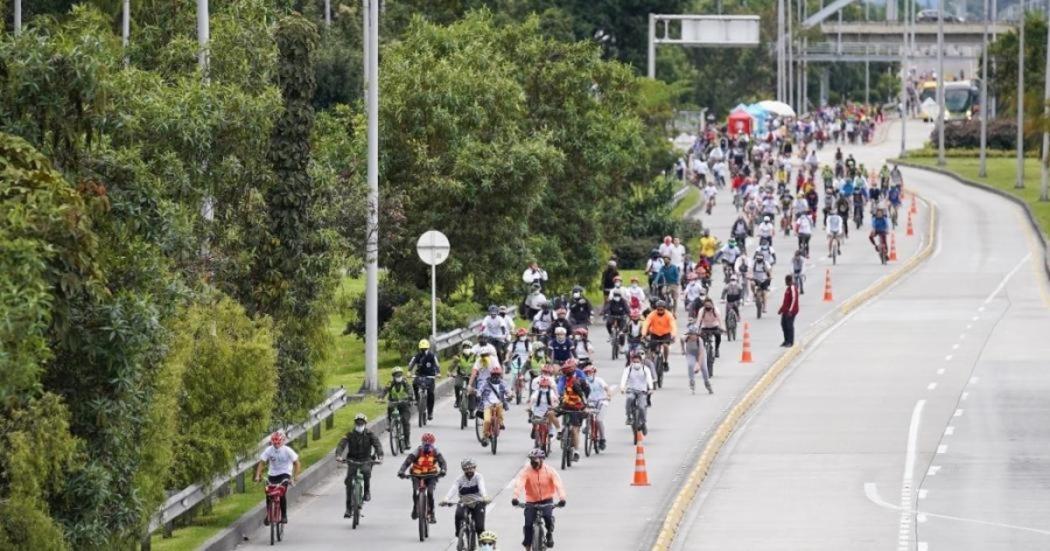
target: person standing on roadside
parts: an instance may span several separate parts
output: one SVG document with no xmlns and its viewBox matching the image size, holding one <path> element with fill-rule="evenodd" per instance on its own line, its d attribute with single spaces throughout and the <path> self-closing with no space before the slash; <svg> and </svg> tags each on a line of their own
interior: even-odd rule
<svg viewBox="0 0 1050 551">
<path fill-rule="evenodd" d="M 799 310 L 799 294 L 792 275 L 785 275 L 785 282 L 786 287 L 782 304 L 778 312 L 781 316 L 781 324 L 784 336 L 784 341 L 780 346 L 789 348 L 794 346 L 794 322 Z"/>
</svg>

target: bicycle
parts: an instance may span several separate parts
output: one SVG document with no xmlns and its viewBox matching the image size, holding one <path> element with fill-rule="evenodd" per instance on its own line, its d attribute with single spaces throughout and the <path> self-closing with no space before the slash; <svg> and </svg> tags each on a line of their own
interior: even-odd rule
<svg viewBox="0 0 1050 551">
<path fill-rule="evenodd" d="M 583 428 L 585 444 L 585 456 L 590 457 L 592 450 L 596 456 L 601 452 L 600 442 L 603 436 L 598 417 L 602 406 L 598 403 L 597 407 L 588 407 L 585 411 L 587 415 Z"/>
<path fill-rule="evenodd" d="M 649 341 L 649 351 L 654 357 L 654 369 L 656 376 L 655 384 L 657 388 L 662 388 L 664 372 L 668 370 L 664 342 L 662 339 Z"/>
<path fill-rule="evenodd" d="M 574 461 L 573 450 L 572 427 L 571 419 L 573 411 L 561 411 L 562 419 L 562 428 L 559 438 L 562 452 L 561 463 L 561 469 L 564 470 L 570 467 Z"/>
<path fill-rule="evenodd" d="M 404 426 L 400 411 L 398 406 L 402 404 L 411 404 L 410 400 L 390 402 L 390 412 L 388 415 L 388 430 L 391 455 L 395 456 L 409 448 L 408 435 L 404 433 Z"/>
<path fill-rule="evenodd" d="M 480 506 L 483 508 L 487 505 L 488 501 L 482 500 L 478 500 L 466 503 L 461 502 L 442 502 L 440 506 L 451 507 L 462 507 L 466 510 L 463 515 L 463 520 L 457 532 L 456 547 L 456 551 L 473 551 L 477 549 L 477 544 L 478 532 L 474 521 L 473 510 Z"/>
<path fill-rule="evenodd" d="M 829 245 L 830 253 L 833 263 L 833 265 L 837 264 L 837 258 L 841 252 L 841 244 L 839 236 L 837 234 L 833 234 Z"/>
<path fill-rule="evenodd" d="M 546 551 L 548 548 L 546 544 L 546 526 L 544 520 L 544 515 L 537 511 L 532 524 L 532 542 L 531 551 Z M 522 509 L 551 509 L 562 506 L 553 503 L 522 503 L 515 506 Z"/>
<path fill-rule="evenodd" d="M 617 360 L 620 354 L 620 345 L 621 331 L 620 326 L 624 317 L 615 315 L 612 319 L 610 336 L 612 348 L 612 360 Z"/>
<path fill-rule="evenodd" d="M 461 386 L 460 396 L 457 404 L 456 404 L 460 414 L 460 429 L 462 430 L 466 428 L 468 424 L 469 414 L 467 383 L 469 379 L 469 375 L 457 375 L 457 380 L 456 384 Z"/>
<path fill-rule="evenodd" d="M 415 378 L 421 382 L 418 386 L 418 425 L 421 429 L 428 423 L 428 415 L 427 406 L 429 393 L 434 381 L 434 377 L 420 375 Z"/>
<path fill-rule="evenodd" d="M 735 302 L 727 304 L 725 318 L 727 341 L 736 341 L 736 333 L 739 317 L 739 305 L 736 301 Z"/>
<path fill-rule="evenodd" d="M 350 496 L 350 511 L 352 519 L 352 529 L 356 529 L 360 523 L 361 513 L 364 501 L 364 475 L 362 469 L 358 468 L 351 483 Z M 380 463 L 380 461 L 372 460 L 360 461 L 337 459 L 337 462 L 347 465 L 365 466 L 366 465 L 375 465 Z"/>
<path fill-rule="evenodd" d="M 754 282 L 754 290 L 753 292 L 755 301 L 757 318 L 760 319 L 765 308 L 765 296 L 766 292 L 758 282 Z"/>
<path fill-rule="evenodd" d="M 648 398 L 648 392 L 633 390 L 628 390 L 628 419 L 632 428 L 633 444 L 637 445 L 640 434 L 647 434 L 646 417 Z"/>
<path fill-rule="evenodd" d="M 516 357 L 511 360 L 508 371 L 513 381 L 513 388 L 516 404 L 520 405 L 523 399 L 522 395 L 525 390 L 525 374 L 528 370 L 529 364 L 529 360 L 523 360 L 519 357 Z"/>
<path fill-rule="evenodd" d="M 878 236 L 879 243 L 876 247 L 880 260 L 883 265 L 887 264 L 888 260 L 886 233 L 879 233 Z"/>
<path fill-rule="evenodd" d="M 533 428 L 534 440 L 534 447 L 543 450 L 548 456 L 551 451 L 550 433 L 551 429 L 551 424 L 546 417 L 533 416 L 530 420 Z"/>
<path fill-rule="evenodd" d="M 276 484 L 272 484 L 267 481 L 265 482 L 266 508 L 266 519 L 270 529 L 270 546 L 275 545 L 276 542 L 282 541 L 283 537 L 285 520 L 282 514 L 280 503 L 286 493 L 288 488 L 291 484 L 291 480 L 284 480 Z"/>
<path fill-rule="evenodd" d="M 714 329 L 708 328 L 706 329 L 701 329 L 700 334 L 702 340 L 705 348 L 705 354 L 707 361 L 708 377 L 713 377 L 713 366 L 715 362 L 715 352 L 713 340 L 713 336 L 721 331 L 718 329 Z"/>
<path fill-rule="evenodd" d="M 442 475 L 436 474 L 422 474 L 400 475 L 404 477 L 411 476 L 414 485 L 413 488 L 418 524 L 418 533 L 420 541 L 425 541 L 429 536 L 429 519 L 430 513 L 427 486 L 427 480 L 434 478 L 438 478 Z"/>
<path fill-rule="evenodd" d="M 495 456 L 497 452 L 498 438 L 501 430 L 500 425 L 502 421 L 502 416 L 498 416 L 493 413 L 490 418 L 488 434 L 487 435 L 491 452 Z M 482 431 L 484 430 L 483 425 L 484 421 L 482 419 Z M 490 408 L 494 408 L 497 406 L 487 406 Z M 475 419 L 483 417 L 482 415 Z M 484 438 L 482 441 L 484 447 Z"/>
</svg>

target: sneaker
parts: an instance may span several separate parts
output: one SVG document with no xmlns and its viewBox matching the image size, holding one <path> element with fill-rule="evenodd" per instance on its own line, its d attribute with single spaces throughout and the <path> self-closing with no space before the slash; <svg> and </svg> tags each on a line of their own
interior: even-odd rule
<svg viewBox="0 0 1050 551">
<path fill-rule="evenodd" d="M 720 351 L 716 349 L 715 353 L 715 357 L 716 359 L 720 357 Z"/>
<path fill-rule="evenodd" d="M 436 516 L 432 513 L 428 515 L 428 523 L 431 524 L 436 524 Z"/>
<path fill-rule="evenodd" d="M 632 420 L 629 416 L 625 421 L 625 425 L 629 426 L 632 425 Z"/>
<path fill-rule="evenodd" d="M 411 513 L 411 519 L 415 520 L 418 519 L 418 515 L 416 509 L 414 508 Z"/>
<path fill-rule="evenodd" d="M 371 498 L 370 493 L 369 491 L 365 491 L 364 495 L 363 496 L 363 500 L 366 502 L 370 501 Z"/>
<path fill-rule="evenodd" d="M 546 547 L 551 548 L 555 547 L 554 546 L 553 534 L 551 533 L 547 533 L 546 538 Z"/>
<path fill-rule="evenodd" d="M 578 462 L 580 460 L 580 456 L 578 452 L 575 450 L 573 450 L 573 460 L 574 462 Z"/>
<path fill-rule="evenodd" d="M 606 449 L 606 441 L 605 439 L 601 439 L 600 441 L 599 439 L 599 449 L 603 451 Z"/>
<path fill-rule="evenodd" d="M 433 420 L 433 415 L 432 413 L 428 413 L 428 417 L 427 415 L 428 420 Z"/>
<path fill-rule="evenodd" d="M 269 519 L 266 517 L 264 517 L 263 522 L 264 526 L 269 526 Z"/>
<path fill-rule="evenodd" d="M 288 519 L 289 518 L 285 517 L 281 519 L 281 524 L 286 524 L 288 523 Z"/>
<path fill-rule="evenodd" d="M 711 385 L 709 383 L 705 385 L 707 390 L 709 394 L 713 394 L 713 390 Z"/>
<path fill-rule="evenodd" d="M 481 441 L 481 445 L 484 447 L 488 447 L 489 443 L 489 440 L 486 438 Z"/>
<path fill-rule="evenodd" d="M 351 512 L 348 510 L 344 512 L 343 518 L 351 518 L 352 516 Z"/>
</svg>

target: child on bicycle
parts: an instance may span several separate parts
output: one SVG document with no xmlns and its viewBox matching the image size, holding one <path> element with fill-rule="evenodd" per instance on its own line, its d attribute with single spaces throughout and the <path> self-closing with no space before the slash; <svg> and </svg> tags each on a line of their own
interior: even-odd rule
<svg viewBox="0 0 1050 551">
<path fill-rule="evenodd" d="M 604 418 L 605 416 L 605 406 L 609 403 L 610 389 L 604 380 L 596 375 L 597 368 L 593 364 L 585 366 L 584 370 L 590 391 L 587 400 L 588 407 L 595 410 L 599 434 L 598 445 L 599 449 L 604 450 L 606 446 Z"/>
<path fill-rule="evenodd" d="M 502 382 L 502 367 L 496 366 L 490 369 L 487 381 L 481 383 L 479 403 L 483 409 L 484 420 L 483 431 L 484 436 L 481 443 L 483 447 L 487 447 L 489 443 L 489 436 L 492 423 L 498 423 L 501 430 L 504 429 L 503 422 L 503 411 L 509 410 L 508 393 L 506 385 Z"/>
<path fill-rule="evenodd" d="M 297 453 L 289 446 L 285 445 L 286 437 L 282 431 L 275 431 L 270 438 L 271 444 L 261 453 L 254 478 L 256 482 L 260 481 L 264 465 L 268 466 L 268 483 L 272 485 L 293 483 L 297 480 L 301 470 L 301 464 Z M 287 510 L 287 498 L 282 494 L 280 504 L 282 518 L 281 523 L 285 525 L 288 521 Z"/>
</svg>

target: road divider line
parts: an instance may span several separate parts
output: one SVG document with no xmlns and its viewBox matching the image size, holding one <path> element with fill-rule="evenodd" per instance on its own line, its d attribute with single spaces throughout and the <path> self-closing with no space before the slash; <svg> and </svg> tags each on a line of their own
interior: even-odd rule
<svg viewBox="0 0 1050 551">
<path fill-rule="evenodd" d="M 773 363 L 732 407 L 716 428 L 706 443 L 697 462 L 684 482 L 682 487 L 673 499 L 652 546 L 653 551 L 666 551 L 670 549 L 687 510 L 694 500 L 702 484 L 713 467 L 715 459 L 743 418 L 766 393 L 769 388 L 809 345 L 829 332 L 834 327 L 829 327 L 814 335 L 809 335 L 797 345 L 787 350 Z M 911 272 L 931 256 L 937 243 L 937 208 L 933 203 L 922 198 L 927 207 L 928 217 L 926 230 L 922 236 L 918 251 L 910 258 L 893 271 L 839 305 L 834 312 L 841 316 L 847 316 Z"/>
<path fill-rule="evenodd" d="M 1013 530 L 1023 531 L 1046 535 L 1050 535 L 1050 530 L 1016 525 L 978 519 L 974 519 L 924 511 L 915 510 L 916 513 L 924 516 L 942 519 Z M 879 494 L 877 484 L 869 482 L 864 485 L 865 495 L 871 502 L 880 507 L 892 510 L 896 510 L 900 508 L 883 500 Z M 920 494 L 920 498 L 925 497 Z M 920 490 L 920 493 L 925 490 Z"/>
<path fill-rule="evenodd" d="M 922 414 L 926 401 L 921 399 L 915 403 L 911 417 L 909 426 L 904 469 L 902 480 L 901 499 L 900 507 L 901 513 L 899 538 L 903 541 L 906 537 L 909 539 L 901 542 L 910 545 L 910 536 L 907 536 L 912 524 L 912 517 L 915 507 L 913 506 L 914 494 L 913 490 L 917 440 Z"/>
<path fill-rule="evenodd" d="M 984 301 L 984 305 L 990 303 L 1002 290 L 1008 282 L 1025 263 L 1032 257 L 1032 253 L 1028 252 L 1014 267 L 1013 269 L 1004 276 L 998 285 L 989 295 Z"/>
</svg>

